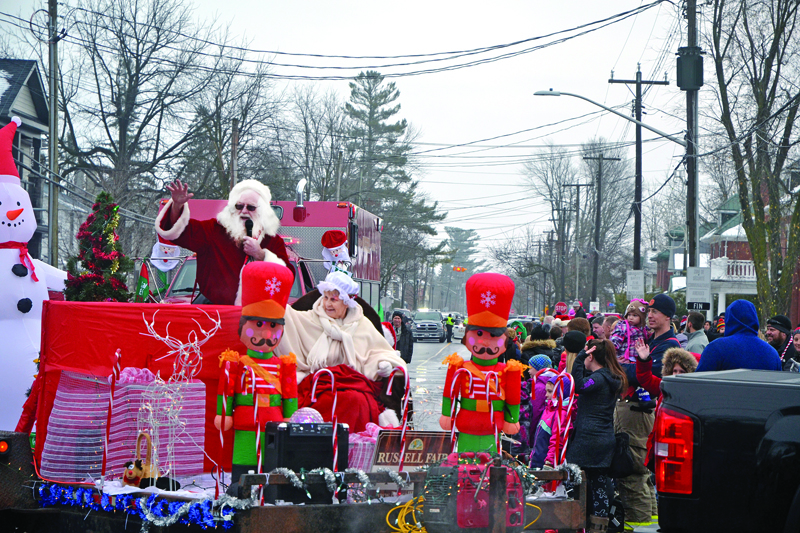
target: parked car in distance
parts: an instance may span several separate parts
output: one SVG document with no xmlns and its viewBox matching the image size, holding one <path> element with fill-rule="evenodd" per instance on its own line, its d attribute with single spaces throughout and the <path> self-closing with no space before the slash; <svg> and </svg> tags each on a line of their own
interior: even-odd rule
<svg viewBox="0 0 800 533">
<path fill-rule="evenodd" d="M 433 311 L 427 310 L 425 311 L 417 311 L 414 315 L 414 324 L 413 333 L 415 341 L 430 339 L 435 339 L 442 344 L 446 339 L 446 334 L 444 324 L 444 316 L 438 311 Z"/>
<path fill-rule="evenodd" d="M 453 326 L 452 337 L 455 339 L 462 339 L 465 333 L 465 327 L 462 320 L 462 322 L 458 322 Z"/>
</svg>

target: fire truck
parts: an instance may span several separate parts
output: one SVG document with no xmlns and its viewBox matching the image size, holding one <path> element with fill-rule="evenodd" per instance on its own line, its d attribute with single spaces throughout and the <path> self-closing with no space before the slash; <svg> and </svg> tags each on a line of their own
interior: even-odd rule
<svg viewBox="0 0 800 533">
<path fill-rule="evenodd" d="M 281 224 L 278 235 L 284 239 L 290 261 L 297 274 L 290 298 L 290 304 L 314 288 L 318 282 L 324 279 L 327 273 L 323 263 L 321 237 L 327 230 L 343 230 L 348 238 L 348 245 L 351 261 L 348 270 L 359 285 L 359 296 L 377 310 L 380 302 L 380 272 L 382 219 L 348 201 L 338 202 L 330 201 L 316 202 L 303 200 L 304 179 L 298 184 L 296 201 L 272 201 L 271 206 Z M 151 289 L 157 300 L 165 303 L 182 304 L 191 303 L 199 292 L 195 283 L 196 271 L 196 255 L 186 250 L 180 264 L 176 267 L 170 283 L 163 293 Z M 205 220 L 214 218 L 227 204 L 226 200 L 189 199 L 188 204 L 194 219 Z M 159 209 L 163 209 L 168 200 L 162 198 Z"/>
</svg>

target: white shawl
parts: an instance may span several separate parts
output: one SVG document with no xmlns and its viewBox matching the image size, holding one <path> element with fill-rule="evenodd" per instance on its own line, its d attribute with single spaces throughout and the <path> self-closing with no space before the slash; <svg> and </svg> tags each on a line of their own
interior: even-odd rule
<svg viewBox="0 0 800 533">
<path fill-rule="evenodd" d="M 297 373 L 298 383 L 308 375 L 322 368 L 344 364 L 363 374 L 372 380 L 378 379 L 378 364 L 386 360 L 392 367 L 407 366 L 382 335 L 364 315 L 361 306 L 349 309 L 344 319 L 332 319 L 325 313 L 321 297 L 309 311 L 297 311 L 289 306 L 286 309 L 284 335 L 275 351 L 278 355 L 295 354 L 297 361 Z"/>
</svg>

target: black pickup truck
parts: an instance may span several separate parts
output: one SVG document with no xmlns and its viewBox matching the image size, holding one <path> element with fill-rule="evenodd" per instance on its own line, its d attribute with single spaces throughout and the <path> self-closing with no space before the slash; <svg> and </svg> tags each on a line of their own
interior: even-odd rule
<svg viewBox="0 0 800 533">
<path fill-rule="evenodd" d="M 734 370 L 722 372 L 707 372 L 668 377 L 662 381 L 663 400 L 655 424 L 656 481 L 659 500 L 659 526 L 662 533 L 706 533 L 713 532 L 738 533 L 773 532 L 800 533 L 800 373 Z"/>
</svg>

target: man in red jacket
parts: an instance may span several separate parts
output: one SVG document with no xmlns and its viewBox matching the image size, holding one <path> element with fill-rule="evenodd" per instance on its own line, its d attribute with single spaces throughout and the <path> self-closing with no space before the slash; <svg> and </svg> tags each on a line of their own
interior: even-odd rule
<svg viewBox="0 0 800 533">
<path fill-rule="evenodd" d="M 270 206 L 271 194 L 268 187 L 255 180 L 246 180 L 237 184 L 230 193 L 227 206 L 214 219 L 201 221 L 192 219 L 187 202 L 194 195 L 188 191 L 188 185 L 177 180 L 166 187 L 171 192 L 171 199 L 156 218 L 156 231 L 160 237 L 197 253 L 197 283 L 201 293 L 207 300 L 198 299 L 196 303 L 211 303 L 221 305 L 241 305 L 241 288 L 240 273 L 245 264 L 251 261 L 265 261 L 286 265 L 294 274 L 294 269 L 290 264 L 283 239 L 277 235 L 280 222 Z"/>
</svg>

